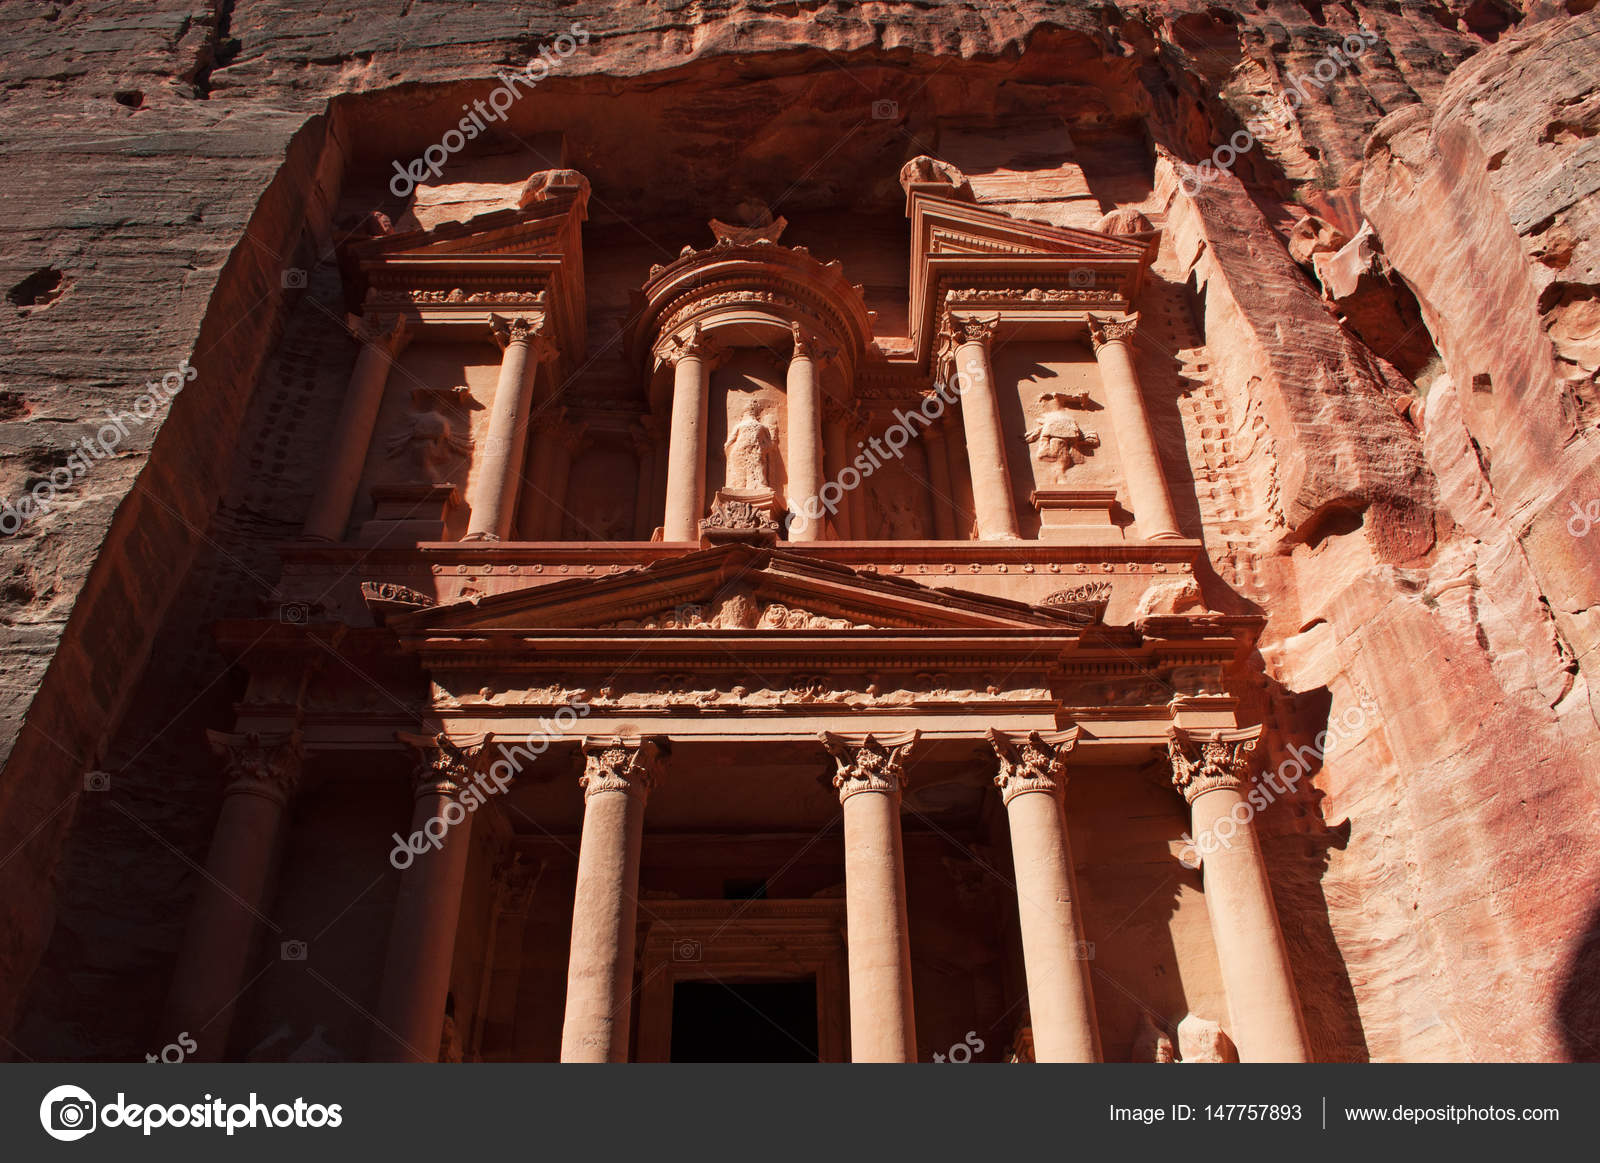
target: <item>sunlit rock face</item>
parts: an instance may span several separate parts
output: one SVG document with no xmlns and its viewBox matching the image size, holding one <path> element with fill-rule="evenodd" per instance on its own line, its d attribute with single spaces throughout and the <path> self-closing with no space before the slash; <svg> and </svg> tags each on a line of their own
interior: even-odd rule
<svg viewBox="0 0 1600 1163">
<path fill-rule="evenodd" d="M 30 1058 L 136 1058 L 194 1033 L 202 1057 L 236 1059 L 667 1057 L 692 1053 L 671 992 L 691 954 L 772 968 L 776 941 L 808 952 L 779 976 L 815 982 L 811 1056 L 1188 1058 L 1591 1059 L 1600 1054 L 1600 703 L 1589 685 L 1600 658 L 1600 200 L 1600 19 L 1587 4 L 1302 5 L 1100 4 L 446 6 L 407 18 L 360 1 L 289 14 L 271 3 L 5 4 L 8 182 L 0 467 L 0 1033 Z M 459 831 L 443 911 L 391 857 L 454 753 L 482 733 L 524 741 L 578 702 L 582 721 Z M 1267 787 L 1243 813 L 1256 843 L 1193 851 L 1209 798 Z M 622 963 L 660 969 L 618 1033 L 589 1021 Z M 1214 906 L 1257 851 L 1271 897 L 1239 927 Z M 397 1047 L 305 973 L 298 954 L 407 1034 Z M 899 874 L 900 909 L 848 913 L 852 890 Z M 1078 995 L 1041 992 L 1052 957 L 1095 970 Z M 635 877 L 636 934 L 592 886 Z M 257 902 L 246 925 L 206 898 L 218 876 Z M 1205 732 L 1262 730 L 1202 771 Z M 234 973 L 250 988 L 206 1011 L 204 988 Z M 1028 884 L 1073 907 L 1030 914 Z M 1048 666 L 1014 643 L 1052 641 Z"/>
</svg>

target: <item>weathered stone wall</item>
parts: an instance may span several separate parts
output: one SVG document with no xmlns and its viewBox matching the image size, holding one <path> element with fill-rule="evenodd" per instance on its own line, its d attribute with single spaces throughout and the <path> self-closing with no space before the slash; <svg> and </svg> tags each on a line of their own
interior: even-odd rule
<svg viewBox="0 0 1600 1163">
<path fill-rule="evenodd" d="M 1568 534 L 1569 505 L 1600 498 L 1594 472 L 1597 86 L 1589 5 L 1401 4 L 1363 11 L 1376 42 L 1215 182 L 1190 195 L 1169 159 L 1198 162 L 1358 28 L 1346 8 L 1272 1 L 1233 13 L 1199 4 L 507 4 L 14 1 L 0 4 L 5 154 L 0 285 L 9 290 L 0 400 L 0 499 L 14 500 L 185 358 L 197 378 L 0 550 L 0 1026 L 8 1031 L 25 992 L 59 1016 L 115 979 L 158 998 L 186 901 L 184 871 L 166 848 L 202 855 L 217 790 L 194 765 L 199 727 L 236 692 L 221 660 L 200 644 L 202 617 L 254 613 L 274 584 L 264 540 L 292 533 L 308 483 L 273 458 L 297 399 L 314 417 L 339 369 L 294 370 L 283 321 L 302 293 L 329 303 L 338 208 L 364 199 L 345 179 L 362 172 L 378 205 L 388 161 L 420 155 L 498 66 L 520 66 L 546 37 L 582 20 L 592 41 L 517 112 L 514 132 L 586 141 L 595 229 L 625 230 L 635 218 L 702 220 L 726 165 L 700 165 L 695 154 L 737 142 L 751 164 L 796 172 L 798 207 L 882 200 L 896 161 L 956 132 L 957 110 L 1018 119 L 1066 112 L 1100 200 L 1143 208 L 1167 227 L 1159 270 L 1174 288 L 1192 279 L 1196 342 L 1179 352 L 1186 381 L 1166 423 L 1187 433 L 1212 606 L 1268 613 L 1261 712 L 1280 747 L 1370 707 L 1298 802 L 1263 818 L 1283 917 L 1319 1055 L 1332 1058 L 1595 1057 L 1600 1021 L 1579 983 L 1595 971 L 1598 729 L 1588 684 L 1597 636 L 1595 542 Z M 1383 303 L 1415 303 L 1440 356 L 1421 376 L 1410 320 L 1344 302 L 1332 311 L 1285 245 L 1308 208 L 1349 236 L 1365 214 L 1378 234 Z M 130 1054 L 151 1034 L 133 1018 L 109 1031 L 41 1032 L 33 1043 L 63 1055 Z M 87 771 L 132 765 L 150 747 L 132 811 L 84 792 Z M 665 156 L 635 146 L 666 122 L 700 126 Z M 160 694 L 136 688 L 148 659 L 154 673 L 202 680 Z M 271 467 L 280 486 L 246 486 Z"/>
</svg>

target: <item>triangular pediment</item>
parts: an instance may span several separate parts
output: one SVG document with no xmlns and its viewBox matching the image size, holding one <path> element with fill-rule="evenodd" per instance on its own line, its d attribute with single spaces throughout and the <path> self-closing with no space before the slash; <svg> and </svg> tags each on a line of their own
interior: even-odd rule
<svg viewBox="0 0 1600 1163">
<path fill-rule="evenodd" d="M 1050 225 L 1022 220 L 992 209 L 950 199 L 918 197 L 914 200 L 913 231 L 916 252 L 926 255 L 990 255 L 1079 258 L 1084 260 L 1144 262 L 1148 242 L 1079 228 Z"/>
<path fill-rule="evenodd" d="M 1084 608 L 1047 608 L 878 575 L 782 550 L 730 545 L 695 551 L 615 574 L 558 581 L 511 592 L 419 610 L 388 621 L 405 634 L 485 631 L 748 632 L 914 630 L 1071 630 L 1097 620 L 1104 604 L 1087 603 Z"/>
</svg>

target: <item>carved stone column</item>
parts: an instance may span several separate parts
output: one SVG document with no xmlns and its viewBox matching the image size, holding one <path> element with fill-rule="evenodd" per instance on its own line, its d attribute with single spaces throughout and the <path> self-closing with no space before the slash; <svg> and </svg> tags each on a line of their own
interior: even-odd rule
<svg viewBox="0 0 1600 1163">
<path fill-rule="evenodd" d="M 1000 762 L 995 781 L 1007 810 L 1016 879 L 1016 892 L 1036 1062 L 1098 1062 L 1100 1050 L 1088 959 L 1090 945 L 1084 940 L 1070 842 L 1063 809 L 1067 759 L 1079 736 L 1076 728 L 1046 737 L 1035 731 L 1016 741 L 992 729 L 986 734 Z"/>
<path fill-rule="evenodd" d="M 852 460 L 850 409 L 829 397 L 823 397 L 823 442 L 826 483 L 832 482 L 842 487 L 846 482 L 843 477 L 844 469 Z M 848 540 L 861 536 L 853 524 L 849 495 L 838 497 L 836 511 L 831 514 L 835 539 Z"/>
<path fill-rule="evenodd" d="M 956 499 L 949 469 L 949 456 L 941 417 L 923 430 L 925 457 L 927 463 L 935 523 L 936 536 L 941 540 L 953 540 L 956 536 Z"/>
<path fill-rule="evenodd" d="M 980 540 L 1018 540 L 1019 533 L 1011 482 L 1006 460 L 998 394 L 988 350 L 998 317 L 963 316 L 952 319 L 955 367 L 960 393 L 978 529 Z"/>
<path fill-rule="evenodd" d="M 1170 727 L 1168 747 L 1174 786 L 1191 805 L 1193 835 L 1203 855 L 1202 876 L 1210 922 L 1228 1000 L 1231 1035 L 1242 1061 L 1293 1062 L 1309 1061 L 1309 1051 L 1291 970 L 1246 794 L 1251 780 L 1248 753 L 1256 747 L 1260 726 L 1242 730 L 1191 731 Z M 1228 828 L 1218 832 L 1217 823 L 1230 816 Z"/>
<path fill-rule="evenodd" d="M 504 353 L 478 467 L 466 540 L 503 540 L 511 536 L 517 494 L 526 447 L 527 425 L 539 355 L 543 353 L 539 335 L 544 323 L 543 317 L 504 319 L 494 315 L 491 320 L 492 334 Z"/>
<path fill-rule="evenodd" d="M 643 817 L 648 792 L 663 776 L 669 745 L 663 738 L 588 740 L 583 744 L 585 809 L 577 874 L 561 1062 L 623 1062 L 628 1054 Z"/>
<path fill-rule="evenodd" d="M 817 497 L 823 485 L 824 460 L 822 436 L 822 414 L 818 363 L 814 351 L 814 340 L 793 324 L 794 348 L 787 375 L 786 466 L 790 521 L 788 536 L 789 541 L 812 541 L 824 539 L 826 527 L 825 515 L 810 520 L 806 514 L 820 511 Z"/>
<path fill-rule="evenodd" d="M 667 357 L 674 362 L 674 377 L 663 538 L 667 542 L 698 541 L 700 518 L 705 515 L 706 459 L 711 361 L 710 342 L 697 325 L 689 335 L 675 342 Z"/>
<path fill-rule="evenodd" d="M 392 365 L 409 341 L 409 331 L 403 316 L 379 316 L 352 321 L 351 332 L 361 346 L 335 428 L 329 462 L 303 529 L 305 537 L 334 541 L 343 538 L 367 458 Z"/>
<path fill-rule="evenodd" d="M 301 741 L 298 731 L 273 734 L 235 734 L 207 731 L 210 746 L 223 761 L 227 785 L 203 876 L 199 884 L 169 994 L 164 1028 L 170 1038 L 186 1031 L 199 1046 L 192 1056 L 204 1060 L 226 1060 L 228 1035 L 238 996 L 246 986 L 246 971 L 261 922 L 280 932 L 263 913 L 283 843 L 286 811 L 301 774 Z"/>
<path fill-rule="evenodd" d="M 1130 346 L 1139 321 L 1136 313 L 1123 319 L 1091 319 L 1088 327 L 1114 425 L 1121 463 L 1138 532 L 1144 539 L 1171 539 L 1181 537 Z"/>
<path fill-rule="evenodd" d="M 917 1058 L 902 840 L 899 814 L 906 762 L 920 734 L 914 731 L 907 735 L 879 740 L 870 735 L 857 743 L 826 731 L 819 736 L 838 766 L 833 782 L 839 792 L 844 818 L 847 930 L 852 1060 L 856 1062 L 912 1062 Z"/>
<path fill-rule="evenodd" d="M 392 919 L 371 1057 L 379 1061 L 438 1061 L 474 815 L 458 799 L 471 782 L 489 736 L 460 747 L 443 735 L 431 736 L 403 734 L 398 738 L 416 751 L 412 833 L 433 840 L 404 869 Z"/>
</svg>

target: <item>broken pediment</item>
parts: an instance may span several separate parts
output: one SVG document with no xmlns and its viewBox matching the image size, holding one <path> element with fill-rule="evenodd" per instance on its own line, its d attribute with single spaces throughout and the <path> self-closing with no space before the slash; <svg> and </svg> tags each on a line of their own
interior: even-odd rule
<svg viewBox="0 0 1600 1163">
<path fill-rule="evenodd" d="M 409 633 L 490 630 L 806 631 L 1011 629 L 1072 630 L 1098 621 L 1104 610 L 1104 601 L 1046 607 L 876 575 L 774 549 L 732 544 L 695 551 L 601 578 L 576 578 L 392 616 L 389 623 Z"/>
</svg>

